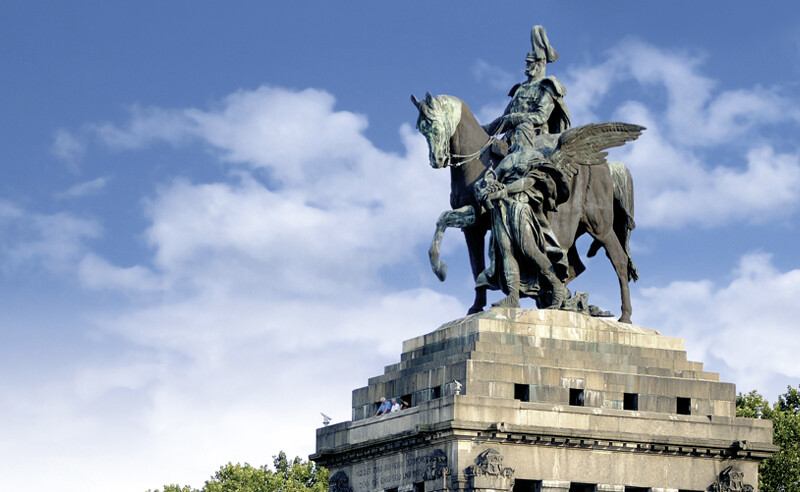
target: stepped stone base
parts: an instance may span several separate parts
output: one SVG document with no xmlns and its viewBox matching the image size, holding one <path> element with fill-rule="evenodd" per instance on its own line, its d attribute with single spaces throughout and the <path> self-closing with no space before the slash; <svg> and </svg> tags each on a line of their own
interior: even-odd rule
<svg viewBox="0 0 800 492">
<path fill-rule="evenodd" d="M 434 332 L 404 342 L 401 362 L 385 367 L 385 374 L 370 379 L 368 386 L 353 391 L 353 420 L 317 429 L 317 451 L 310 459 L 330 469 L 332 492 L 474 490 L 497 491 L 653 491 L 757 490 L 757 464 L 775 452 L 770 421 L 735 418 L 735 386 L 702 369 L 702 363 L 687 361 L 683 340 L 663 336 L 653 330 L 563 311 L 496 308 L 443 325 Z M 380 397 L 408 400 L 412 408 L 373 418 Z"/>
</svg>

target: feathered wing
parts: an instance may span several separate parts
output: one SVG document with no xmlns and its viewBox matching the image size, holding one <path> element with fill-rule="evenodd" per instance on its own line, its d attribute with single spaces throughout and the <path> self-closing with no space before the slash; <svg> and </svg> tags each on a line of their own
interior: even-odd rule
<svg viewBox="0 0 800 492">
<path fill-rule="evenodd" d="M 574 176 L 578 171 L 578 165 L 596 165 L 605 163 L 608 153 L 603 150 L 622 145 L 639 137 L 645 128 L 643 126 L 619 122 L 608 122 L 604 123 L 593 123 L 570 129 L 562 133 L 554 150 L 547 159 L 569 176 Z"/>
</svg>

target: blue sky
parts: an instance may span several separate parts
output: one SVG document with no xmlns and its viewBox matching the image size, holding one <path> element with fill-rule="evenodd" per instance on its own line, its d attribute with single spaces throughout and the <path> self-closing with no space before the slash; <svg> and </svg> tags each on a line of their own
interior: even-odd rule
<svg viewBox="0 0 800 492">
<path fill-rule="evenodd" d="M 227 460 L 266 464 L 280 449 L 303 457 L 312 452 L 321 410 L 340 421 L 350 418 L 350 392 L 399 358 L 401 342 L 464 314 L 473 293 L 464 247 L 457 231 L 447 234 L 442 253 L 450 267 L 448 281 L 440 284 L 428 268 L 426 253 L 437 215 L 448 206 L 448 173 L 430 169 L 409 94 L 446 93 L 462 97 L 484 122 L 500 114 L 510 85 L 522 79 L 531 25 L 543 24 L 561 58 L 547 69 L 565 84 L 573 124 L 620 119 L 649 127 L 639 140 L 611 154 L 631 167 L 636 187 L 636 221 L 631 247 L 642 278 L 632 286 L 634 323 L 685 339 L 689 356 L 744 391 L 758 389 L 771 400 L 800 377 L 796 308 L 800 285 L 796 243 L 800 202 L 800 9 L 790 1 L 756 9 L 746 2 L 563 2 L 555 3 L 403 2 L 384 7 L 371 2 L 206 3 L 190 2 L 3 2 L 0 6 L 0 170 L 0 460 L 9 489 L 141 491 L 177 481 L 197 487 Z M 618 288 L 608 261 L 596 257 L 572 287 L 590 292 L 592 302 L 619 314 Z"/>
</svg>

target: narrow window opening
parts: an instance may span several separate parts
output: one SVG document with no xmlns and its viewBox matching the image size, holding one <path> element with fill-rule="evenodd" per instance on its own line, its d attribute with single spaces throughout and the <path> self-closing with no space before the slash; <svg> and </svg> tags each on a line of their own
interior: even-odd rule
<svg viewBox="0 0 800 492">
<path fill-rule="evenodd" d="M 677 413 L 684 415 L 691 415 L 691 398 L 681 397 L 677 397 Z"/>
<path fill-rule="evenodd" d="M 624 492 L 649 492 L 651 488 L 645 487 L 644 487 L 625 486 Z"/>
<path fill-rule="evenodd" d="M 530 402 L 530 389 L 529 385 L 525 384 L 514 384 L 514 398 L 521 401 L 526 402 Z"/>
<path fill-rule="evenodd" d="M 574 406 L 584 406 L 584 389 L 579 389 L 571 388 L 569 398 L 569 405 Z"/>
<path fill-rule="evenodd" d="M 569 492 L 596 492 L 597 487 L 596 484 L 578 483 L 572 483 L 570 485 Z"/>
<path fill-rule="evenodd" d="M 424 492 L 424 482 L 415 482 L 413 485 L 413 492 Z"/>
<path fill-rule="evenodd" d="M 632 410 L 636 411 L 639 409 L 638 400 L 638 394 L 634 393 L 624 393 L 623 409 L 628 410 Z"/>
<path fill-rule="evenodd" d="M 541 481 L 535 480 L 515 479 L 513 487 L 511 492 L 541 492 Z"/>
<path fill-rule="evenodd" d="M 401 409 L 403 409 L 408 408 L 412 406 L 412 394 L 406 394 L 408 395 L 403 395 L 401 398 L 400 405 L 401 403 Z"/>
<path fill-rule="evenodd" d="M 431 389 L 431 398 L 433 399 L 437 399 L 441 397 L 441 386 L 437 386 L 432 388 Z"/>
</svg>

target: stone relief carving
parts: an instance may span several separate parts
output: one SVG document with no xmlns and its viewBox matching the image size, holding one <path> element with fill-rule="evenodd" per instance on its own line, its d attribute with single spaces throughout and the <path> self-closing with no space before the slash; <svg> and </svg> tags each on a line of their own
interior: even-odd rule
<svg viewBox="0 0 800 492">
<path fill-rule="evenodd" d="M 475 461 L 475 465 L 468 467 L 466 473 L 473 476 L 490 476 L 508 478 L 512 478 L 514 474 L 513 468 L 503 466 L 503 455 L 494 449 L 490 448 L 478 455 Z"/>
<path fill-rule="evenodd" d="M 490 448 L 478 455 L 475 460 L 475 464 L 470 466 L 465 469 L 465 474 L 470 484 L 470 488 L 477 490 L 478 489 L 505 490 L 509 491 L 513 489 L 514 483 L 514 469 L 504 466 L 503 461 L 503 455 L 494 449 Z"/>
<path fill-rule="evenodd" d="M 423 475 L 423 480 L 434 480 L 450 474 L 450 471 L 448 467 L 448 459 L 446 454 L 442 450 L 436 449 L 429 457 L 427 467 Z"/>
<path fill-rule="evenodd" d="M 716 480 L 707 490 L 711 492 L 754 492 L 754 486 L 744 483 L 744 473 L 734 466 L 729 466 L 721 472 Z"/>
<path fill-rule="evenodd" d="M 329 480 L 329 492 L 353 492 L 353 488 L 350 484 L 349 479 L 346 473 L 342 471 L 338 471 L 331 476 Z"/>
</svg>

